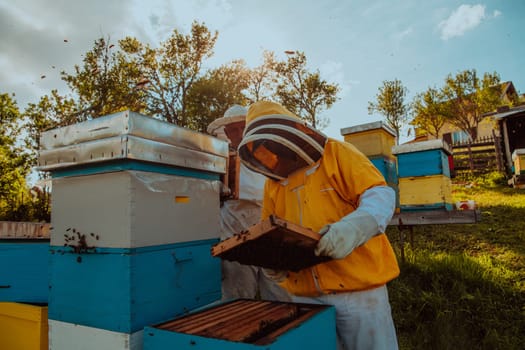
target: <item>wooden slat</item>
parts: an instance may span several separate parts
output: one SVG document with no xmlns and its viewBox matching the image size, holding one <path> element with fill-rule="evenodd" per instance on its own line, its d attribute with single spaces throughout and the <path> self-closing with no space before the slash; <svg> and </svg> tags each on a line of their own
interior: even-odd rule
<svg viewBox="0 0 525 350">
<path fill-rule="evenodd" d="M 248 315 L 237 315 L 226 323 L 218 323 L 210 327 L 205 329 L 201 332 L 192 332 L 192 334 L 197 334 L 202 336 L 229 340 L 232 341 L 245 341 L 254 336 L 263 329 L 264 325 L 275 323 L 282 320 L 284 321 L 294 316 L 294 309 L 292 306 L 283 304 L 272 304 Z"/>
<path fill-rule="evenodd" d="M 270 303 L 259 303 L 253 304 L 241 309 L 237 308 L 234 309 L 230 308 L 219 315 L 214 314 L 201 315 L 200 319 L 196 322 L 182 325 L 176 328 L 171 327 L 171 330 L 193 334 L 198 334 L 208 329 L 217 325 L 224 325 L 230 322 L 234 322 L 235 319 L 244 318 L 255 313 L 256 314 L 259 310 L 263 310 Z"/>
<path fill-rule="evenodd" d="M 282 335 L 288 331 L 296 327 L 311 317 L 316 313 L 320 311 L 319 309 L 313 309 L 309 310 L 302 308 L 303 313 L 302 313 L 296 318 L 282 327 L 278 328 L 272 332 L 269 333 L 253 342 L 254 344 L 259 345 L 266 345 L 274 341 L 278 337 Z"/>
<path fill-rule="evenodd" d="M 388 224 L 392 226 L 409 225 L 419 225 L 442 224 L 466 224 L 480 222 L 481 215 L 479 210 L 430 210 L 428 211 L 420 211 L 396 213 Z"/>
<path fill-rule="evenodd" d="M 0 238 L 3 239 L 15 238 L 16 239 L 32 239 L 41 238 L 48 239 L 50 235 L 50 224 L 48 223 L 20 222 L 6 221 L 0 221 Z"/>
<path fill-rule="evenodd" d="M 225 304 L 212 308 L 198 312 L 185 316 L 180 317 L 175 319 L 161 324 L 157 326 L 157 328 L 170 330 L 174 331 L 178 331 L 179 327 L 183 327 L 188 324 L 194 323 L 198 323 L 210 316 L 220 315 L 225 314 L 229 314 L 232 306 L 239 307 L 242 311 L 242 307 L 251 307 L 254 305 L 248 300 L 237 300 L 237 301 L 230 303 Z"/>
</svg>

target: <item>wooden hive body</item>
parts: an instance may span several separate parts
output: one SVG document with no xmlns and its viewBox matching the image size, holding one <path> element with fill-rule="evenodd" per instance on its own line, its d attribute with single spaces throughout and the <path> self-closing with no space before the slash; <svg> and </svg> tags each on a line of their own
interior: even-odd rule
<svg viewBox="0 0 525 350">
<path fill-rule="evenodd" d="M 391 149 L 395 144 L 395 132 L 380 120 L 379 122 L 374 122 L 341 129 L 341 133 L 343 136 L 345 141 L 351 143 L 360 151 L 368 157 L 378 157 L 382 156 L 391 157 L 392 153 Z"/>
<path fill-rule="evenodd" d="M 434 175 L 432 176 L 404 177 L 399 179 L 399 185 L 400 207 L 401 211 L 436 210 L 453 210 L 451 183 L 450 178 L 443 175 Z"/>
</svg>

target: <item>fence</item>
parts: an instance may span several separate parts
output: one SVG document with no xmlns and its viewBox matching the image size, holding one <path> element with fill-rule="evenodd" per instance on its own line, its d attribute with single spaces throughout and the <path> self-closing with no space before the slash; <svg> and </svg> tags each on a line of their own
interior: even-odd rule
<svg viewBox="0 0 525 350">
<path fill-rule="evenodd" d="M 488 137 L 479 138 L 473 141 L 461 143 L 452 144 L 454 167 L 454 171 L 459 172 L 470 171 L 471 173 L 480 174 L 495 171 L 504 171 L 503 155 L 501 149 L 501 138 L 493 134 L 492 136 Z"/>
</svg>

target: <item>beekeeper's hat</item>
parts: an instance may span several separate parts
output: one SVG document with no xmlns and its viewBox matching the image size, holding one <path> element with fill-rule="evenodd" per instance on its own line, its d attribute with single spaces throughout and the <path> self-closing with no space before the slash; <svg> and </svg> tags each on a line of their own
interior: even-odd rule
<svg viewBox="0 0 525 350">
<path fill-rule="evenodd" d="M 226 110 L 223 117 L 216 119 L 209 124 L 207 128 L 208 133 L 221 139 L 229 141 L 232 147 L 236 149 L 242 136 L 242 131 L 244 130 L 245 120 L 248 109 L 240 105 L 234 105 Z"/>
<path fill-rule="evenodd" d="M 246 124 L 242 140 L 240 144 L 238 150 L 241 161 L 248 167 L 273 179 L 282 180 L 295 171 L 306 166 L 313 164 L 321 158 L 327 137 L 319 131 L 313 128 L 278 103 L 266 101 L 259 101 L 249 107 L 246 117 Z"/>
</svg>

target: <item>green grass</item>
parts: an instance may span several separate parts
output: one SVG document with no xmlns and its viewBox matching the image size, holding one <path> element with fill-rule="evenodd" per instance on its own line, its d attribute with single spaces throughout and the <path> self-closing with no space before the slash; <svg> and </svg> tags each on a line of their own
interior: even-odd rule
<svg viewBox="0 0 525 350">
<path fill-rule="evenodd" d="M 475 182 L 453 186 L 454 201 L 470 199 L 475 200 L 481 212 L 481 221 L 475 224 L 453 225 L 423 225 L 414 227 L 413 245 L 405 243 L 405 261 L 400 263 L 401 275 L 389 284 L 390 299 L 397 331 L 400 349 L 523 349 L 525 333 L 525 190 L 512 189 L 486 177 Z M 387 233 L 399 254 L 400 231 L 394 227 L 389 227 Z"/>
</svg>

